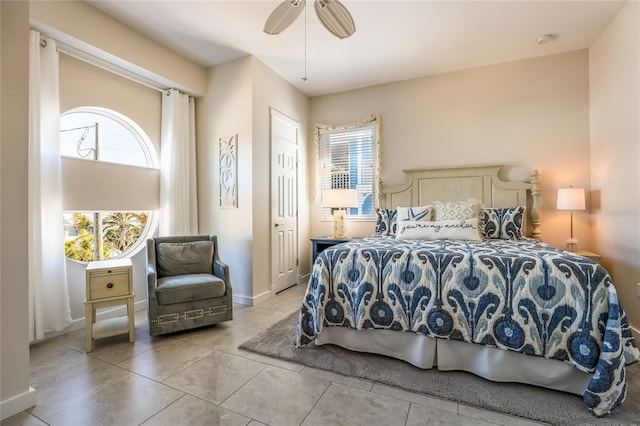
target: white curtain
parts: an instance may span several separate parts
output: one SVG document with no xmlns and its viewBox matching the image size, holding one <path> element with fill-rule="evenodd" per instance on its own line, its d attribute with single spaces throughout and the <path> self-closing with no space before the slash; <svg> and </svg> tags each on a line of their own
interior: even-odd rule
<svg viewBox="0 0 640 426">
<path fill-rule="evenodd" d="M 197 205 L 196 162 L 195 120 L 195 100 L 177 90 L 172 89 L 164 92 L 162 98 L 161 160 L 160 221 L 159 236 L 180 235 L 193 235 L 198 234 Z"/>
<path fill-rule="evenodd" d="M 59 130 L 58 58 L 55 41 L 47 38 L 42 38 L 38 32 L 32 30 L 30 36 L 29 93 L 29 287 L 30 341 L 42 339 L 45 332 L 64 330 L 71 322 L 69 296 L 67 287 L 64 242 L 61 169 Z"/>
</svg>

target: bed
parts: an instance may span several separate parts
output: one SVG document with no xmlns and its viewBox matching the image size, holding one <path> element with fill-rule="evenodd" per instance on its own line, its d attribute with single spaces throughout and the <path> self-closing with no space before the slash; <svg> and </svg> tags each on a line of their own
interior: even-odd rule
<svg viewBox="0 0 640 426">
<path fill-rule="evenodd" d="M 315 260 L 302 305 L 295 339 L 297 348 L 310 344 L 335 344 L 352 350 L 376 353 L 401 359 L 421 368 L 467 371 L 495 381 L 520 382 L 582 395 L 586 405 L 597 416 L 603 416 L 624 401 L 626 394 L 625 367 L 640 359 L 628 322 L 607 271 L 592 260 L 550 246 L 540 241 L 540 226 L 538 174 L 534 172 L 530 182 L 507 182 L 498 177 L 503 166 L 486 166 L 409 171 L 406 185 L 383 189 L 375 236 L 357 239 L 325 249 Z M 457 217 L 468 206 L 478 209 L 475 220 L 470 216 Z"/>
</svg>

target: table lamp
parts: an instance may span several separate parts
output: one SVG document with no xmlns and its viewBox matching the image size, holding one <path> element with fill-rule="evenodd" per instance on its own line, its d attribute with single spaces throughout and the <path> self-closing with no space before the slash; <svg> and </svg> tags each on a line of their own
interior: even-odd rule
<svg viewBox="0 0 640 426">
<path fill-rule="evenodd" d="M 571 219 L 570 236 L 566 243 L 568 251 L 575 252 L 578 244 L 578 239 L 574 237 L 573 228 L 573 211 L 578 210 L 585 210 L 585 192 L 584 188 L 574 188 L 571 186 L 568 188 L 562 188 L 558 189 L 557 202 L 557 209 L 562 210 L 569 210 Z"/>
<path fill-rule="evenodd" d="M 345 208 L 358 207 L 358 202 L 357 191 L 354 189 L 330 189 L 322 191 L 322 207 L 334 208 L 333 214 L 334 222 L 334 227 L 333 236 L 328 238 L 346 238 Z"/>
</svg>

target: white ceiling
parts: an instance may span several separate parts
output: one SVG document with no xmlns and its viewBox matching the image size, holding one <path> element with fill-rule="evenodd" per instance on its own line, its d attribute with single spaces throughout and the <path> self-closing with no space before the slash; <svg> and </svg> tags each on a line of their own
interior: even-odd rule
<svg viewBox="0 0 640 426">
<path fill-rule="evenodd" d="M 90 4 L 205 67 L 217 65 L 251 54 L 307 95 L 314 96 L 422 76 L 569 51 L 589 47 L 625 2 L 607 0 L 601 1 L 458 1 L 346 0 L 342 3 L 350 10 L 356 25 L 356 33 L 349 38 L 341 40 L 331 34 L 321 25 L 309 0 L 305 11 L 290 27 L 279 35 L 267 35 L 262 30 L 266 19 L 280 1 L 261 0 L 151 1 L 87 0 Z M 559 35 L 554 42 L 538 45 L 535 38 L 548 32 Z M 305 12 L 306 16 L 306 81 L 301 80 L 305 75 Z"/>
</svg>

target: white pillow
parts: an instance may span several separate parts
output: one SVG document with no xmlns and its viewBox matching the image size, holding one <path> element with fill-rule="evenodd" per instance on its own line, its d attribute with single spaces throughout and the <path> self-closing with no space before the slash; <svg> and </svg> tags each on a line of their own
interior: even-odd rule
<svg viewBox="0 0 640 426">
<path fill-rule="evenodd" d="M 424 221 L 398 221 L 396 236 L 397 240 L 417 239 L 418 240 L 459 240 L 482 241 L 482 239 L 479 228 L 478 217 L 473 219 L 457 220 L 435 221 L 430 222 Z"/>
<path fill-rule="evenodd" d="M 435 206 L 429 205 L 425 206 L 411 207 L 397 207 L 397 221 L 405 221 L 409 220 L 418 221 L 431 221 L 433 217 L 434 207 Z"/>
<path fill-rule="evenodd" d="M 464 201 L 446 202 L 435 201 L 435 209 L 434 220 L 438 221 L 447 220 L 461 220 L 475 218 L 479 218 L 480 206 L 480 202 L 476 199 L 471 198 Z"/>
</svg>

